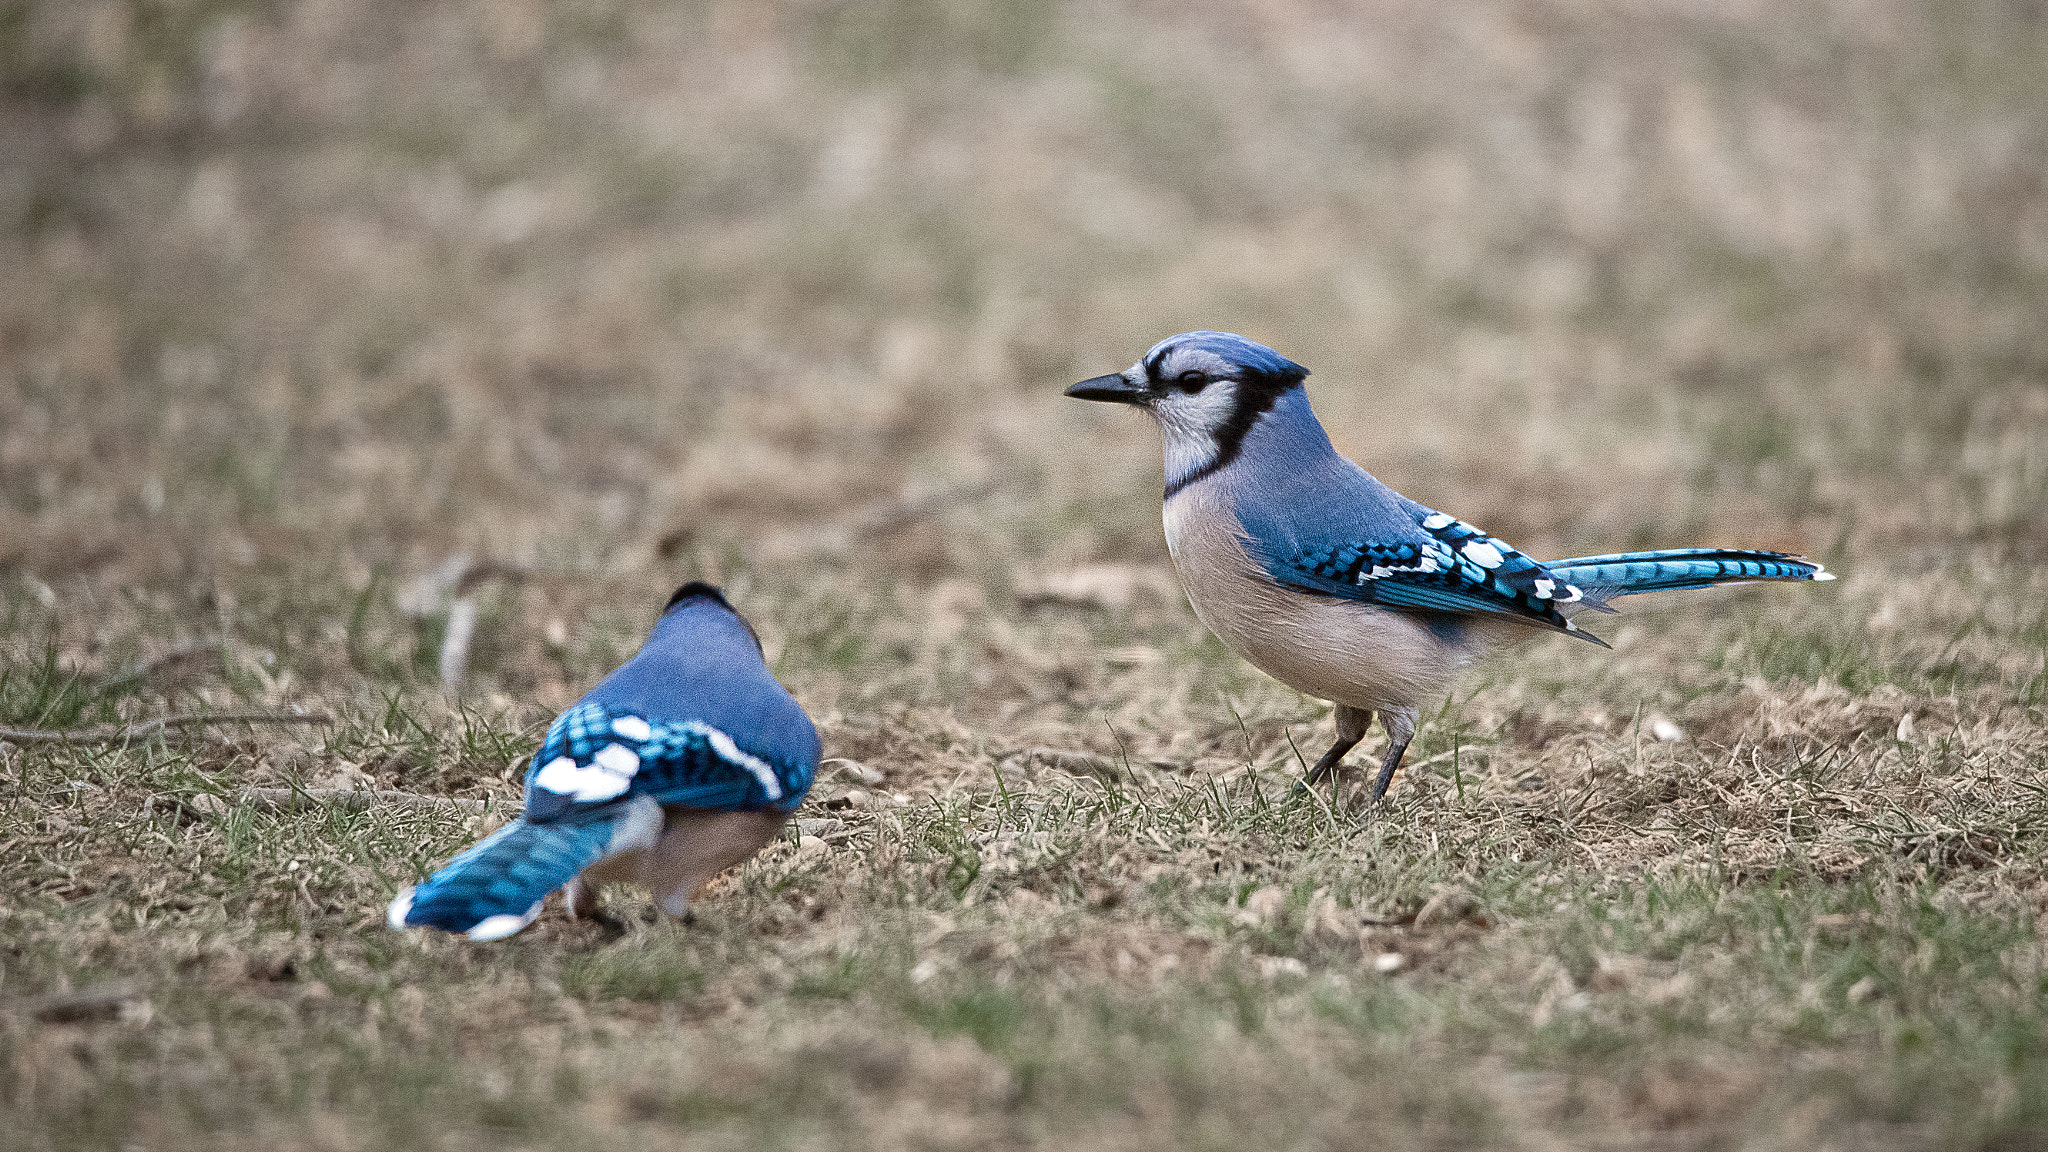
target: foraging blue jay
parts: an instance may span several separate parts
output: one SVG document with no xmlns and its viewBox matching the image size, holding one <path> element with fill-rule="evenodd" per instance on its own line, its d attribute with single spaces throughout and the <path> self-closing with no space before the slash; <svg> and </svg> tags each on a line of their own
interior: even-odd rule
<svg viewBox="0 0 2048 1152">
<path fill-rule="evenodd" d="M 750 857 L 769 841 L 807 793 L 822 751 L 811 719 L 767 668 L 757 634 L 713 585 L 693 581 L 676 590 L 640 651 L 554 721 L 526 776 L 524 813 L 464 852 L 423 883 L 399 893 L 387 911 L 392 928 L 430 926 L 464 934 L 473 941 L 503 940 L 535 920 L 549 891 L 564 887 L 571 916 L 595 912 L 598 883 L 632 880 L 649 887 L 663 911 L 681 917 L 695 892 L 719 872 Z"/>
<path fill-rule="evenodd" d="M 1540 563 L 1470 525 L 1401 496 L 1335 450 L 1311 408 L 1303 384 L 1309 370 L 1242 336 L 1197 330 L 1167 338 L 1126 371 L 1084 380 L 1065 390 L 1068 397 L 1135 405 L 1148 410 L 1162 428 L 1165 457 L 1164 525 L 1168 547 L 1198 618 L 1233 650 L 1280 682 L 1335 704 L 1336 741 L 1308 774 L 1305 785 L 1331 775 L 1377 716 L 1390 741 L 1374 787 L 1375 802 L 1385 793 L 1414 733 L 1422 703 L 1445 693 L 1455 673 L 1489 646 L 1538 628 L 1564 632 L 1607 647 L 1569 619 L 1579 609 L 1610 611 L 1605 602 L 1621 595 L 1757 580 L 1833 580 L 1819 564 L 1781 553 L 1749 550 L 1682 549 L 1590 556 Z"/>
</svg>

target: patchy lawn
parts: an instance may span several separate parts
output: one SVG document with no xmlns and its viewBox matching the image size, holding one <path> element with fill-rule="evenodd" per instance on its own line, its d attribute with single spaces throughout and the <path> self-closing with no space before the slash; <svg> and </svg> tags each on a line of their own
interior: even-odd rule
<svg viewBox="0 0 2048 1152">
<path fill-rule="evenodd" d="M 0 727 L 99 733 L 173 714 L 265 715 L 96 743 L 0 738 L 0 1138 L 7 1148 L 2035 1148 L 2048 1143 L 2048 328 L 2048 31 L 2027 4 L 1868 1 L 1750 8 L 1244 5 L 34 2 L 0 3 L 0 664 Z M 1139 417 L 1059 400 L 1058 389 L 1195 326 L 1240 329 L 1314 368 L 1308 387 L 1339 445 L 1398 487 L 1542 555 L 1703 544 L 1779 547 L 1824 559 L 1840 582 L 1643 598 L 1591 623 L 1615 651 L 1548 637 L 1489 658 L 1428 715 L 1384 808 L 1293 787 L 1331 736 L 1327 711 L 1237 662 L 1188 613 L 1159 540 L 1157 439 Z M 829 764 L 791 831 L 671 924 L 620 888 L 607 925 L 544 918 L 495 947 L 384 928 L 385 901 L 504 815 L 546 722 L 633 649 L 668 591 L 693 576 L 723 582 L 823 731 Z M 348 807 L 318 790 L 365 787 L 435 799 Z"/>
</svg>

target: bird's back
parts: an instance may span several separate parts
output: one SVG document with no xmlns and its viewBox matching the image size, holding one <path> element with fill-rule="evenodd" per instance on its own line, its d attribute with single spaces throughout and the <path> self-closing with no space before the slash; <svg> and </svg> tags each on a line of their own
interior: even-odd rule
<svg viewBox="0 0 2048 1152">
<path fill-rule="evenodd" d="M 1411 518 L 1404 514 L 1401 497 L 1359 465 L 1338 453 L 1315 415 L 1304 390 L 1295 388 L 1282 395 L 1245 436 L 1243 450 L 1229 468 L 1200 482 L 1211 507 L 1227 507 L 1237 519 L 1256 557 L 1279 559 L 1332 540 L 1370 534 L 1385 540 L 1419 535 Z"/>
<path fill-rule="evenodd" d="M 676 724 L 696 722 L 726 734 L 749 754 L 782 763 L 815 763 L 821 751 L 816 729 L 788 690 L 773 676 L 746 625 L 722 603 L 704 600 L 680 605 L 663 617 L 636 655 L 606 677 L 577 703 L 598 705 L 614 715 L 636 715 L 652 721 Z"/>
</svg>

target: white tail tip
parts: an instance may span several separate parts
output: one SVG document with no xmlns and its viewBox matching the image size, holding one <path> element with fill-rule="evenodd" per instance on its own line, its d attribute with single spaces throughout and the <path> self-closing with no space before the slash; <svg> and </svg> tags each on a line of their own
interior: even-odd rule
<svg viewBox="0 0 2048 1152">
<path fill-rule="evenodd" d="M 523 914 L 500 914 L 488 917 L 477 923 L 465 934 L 467 939 L 474 942 L 490 942 L 504 939 L 515 934 L 534 921 L 540 914 L 544 901 L 537 901 Z"/>
<path fill-rule="evenodd" d="M 400 892 L 393 900 L 387 909 L 387 923 L 393 930 L 403 930 L 409 927 L 407 919 L 413 903 L 414 888 L 409 886 Z"/>
</svg>

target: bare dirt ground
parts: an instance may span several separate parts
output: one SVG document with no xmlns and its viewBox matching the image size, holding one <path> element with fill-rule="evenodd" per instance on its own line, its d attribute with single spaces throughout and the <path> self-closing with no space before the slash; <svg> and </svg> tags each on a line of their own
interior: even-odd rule
<svg viewBox="0 0 2048 1152">
<path fill-rule="evenodd" d="M 2048 1146 L 2048 571 L 2048 20 L 2030 3 L 754 3 L 0 2 L 0 727 L 94 731 L 176 713 L 295 714 L 97 743 L 0 742 L 0 1144 L 10 1148 L 2031 1148 Z M 1491 658 L 1430 714 L 1386 807 L 1373 815 L 1290 792 L 1329 736 L 1328 709 L 1256 674 L 1206 636 L 1178 595 L 1157 526 L 1158 443 L 1139 415 L 1059 400 L 1058 389 L 1195 326 L 1242 330 L 1314 368 L 1310 392 L 1339 445 L 1397 487 L 1545 556 L 1688 543 L 1780 547 L 1826 560 L 1840 583 L 1679 595 L 1598 621 L 1614 652 L 1548 637 Z M 717 883 L 685 925 L 618 890 L 611 928 L 550 917 L 498 947 L 384 929 L 383 902 L 503 814 L 546 720 L 632 650 L 668 590 L 698 576 L 724 583 L 824 732 L 830 763 L 791 836 Z M 479 802 L 466 808 L 254 801 L 249 790 L 369 787 Z M 475 609 L 461 687 L 442 687 L 445 633 Z"/>
</svg>

